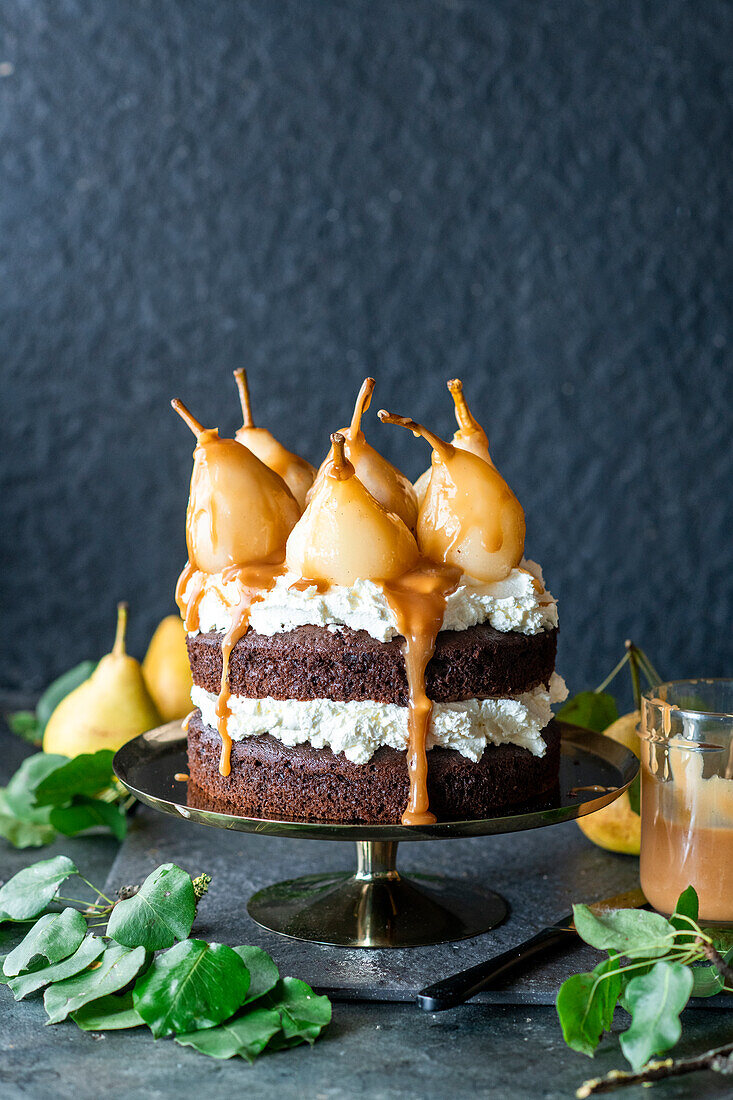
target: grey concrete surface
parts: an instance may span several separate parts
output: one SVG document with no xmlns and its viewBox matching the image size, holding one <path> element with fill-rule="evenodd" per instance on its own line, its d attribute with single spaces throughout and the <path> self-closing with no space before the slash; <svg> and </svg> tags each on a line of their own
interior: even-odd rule
<svg viewBox="0 0 733 1100">
<path fill-rule="evenodd" d="M 155 1041 L 145 1032 L 82 1033 L 70 1022 L 46 1028 L 42 1003 L 37 995 L 17 1003 L 0 987 L 0 1095 L 3 1100 L 95 1100 L 114 1093 L 135 1100 L 225 1100 L 241 1094 L 283 1100 L 339 1100 L 354 1097 L 376 1100 L 462 1100 L 477 1096 L 507 1100 L 565 1100 L 584 1079 L 623 1065 L 616 1038 L 606 1035 L 593 1062 L 565 1048 L 553 1007 L 545 1005 L 472 1004 L 441 1014 L 426 1014 L 410 1004 L 335 1002 L 333 1023 L 316 1047 L 264 1057 L 251 1067 L 239 1061 L 215 1062 L 166 1040 Z M 174 853 L 174 840 L 164 819 L 151 814 L 133 825 L 129 860 L 125 852 L 114 861 L 119 846 L 103 838 L 70 839 L 50 849 L 15 853 L 0 839 L 0 879 L 56 849 L 70 854 L 98 886 L 107 868 L 114 883 L 119 873 L 145 872 L 151 864 Z M 203 935 L 255 932 L 243 910 L 244 897 L 252 879 L 271 880 L 278 864 L 268 839 L 255 837 L 263 846 L 247 860 L 243 856 L 226 872 L 221 866 L 197 926 Z M 730 1040 L 733 1028 L 731 1011 L 686 1011 L 679 1055 L 692 1054 Z M 728 1081 L 709 1072 L 656 1086 L 653 1097 L 670 1100 L 696 1095 L 704 1100 L 731 1096 Z M 185 867 L 211 855 L 203 835 L 214 836 L 223 845 L 244 839 L 190 825 L 185 834 L 189 847 L 179 858 Z M 283 966 L 304 977 L 313 957 L 297 947 L 284 954 L 285 940 L 272 936 L 267 946 Z M 489 848 L 484 869 L 489 882 L 497 875 L 508 895 L 519 888 L 505 850 L 494 865 Z M 26 749 L 0 730 L 0 783 L 5 782 Z M 589 848 L 594 859 L 577 865 L 583 890 L 596 888 L 608 873 L 595 858 L 603 855 Z M 314 842 L 291 843 L 291 859 L 304 865 L 329 858 L 324 845 Z M 549 842 L 553 831 L 533 835 L 551 874 L 558 849 Z M 403 866 L 418 865 L 438 845 L 414 845 L 415 857 L 404 856 Z M 629 1100 L 648 1100 L 649 1092 L 638 1087 L 625 1093 Z M 619 877 L 629 877 L 634 863 L 618 860 Z M 234 854 L 234 846 L 221 849 L 225 860 Z M 569 840 L 560 826 L 554 836 Z M 341 858 L 334 843 L 331 858 Z M 570 843 L 571 860 L 579 858 Z"/>
</svg>

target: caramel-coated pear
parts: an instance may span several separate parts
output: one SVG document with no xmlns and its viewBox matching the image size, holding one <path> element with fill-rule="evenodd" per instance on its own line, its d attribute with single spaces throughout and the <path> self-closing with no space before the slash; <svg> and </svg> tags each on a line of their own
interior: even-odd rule
<svg viewBox="0 0 733 1100">
<path fill-rule="evenodd" d="M 250 450 L 267 466 L 278 474 L 286 483 L 302 510 L 305 505 L 306 496 L 316 476 L 316 470 L 309 462 L 286 449 L 267 429 L 255 427 L 252 416 L 247 378 L 245 370 L 241 368 L 233 372 L 239 391 L 243 417 L 243 425 L 235 434 L 235 439 Z"/>
<path fill-rule="evenodd" d="M 175 399 L 170 403 L 197 436 L 186 521 L 186 537 L 190 565 L 205 573 L 218 573 L 227 568 L 274 560 L 283 553 L 286 539 L 301 514 L 297 502 L 281 477 L 262 462 L 251 450 L 232 439 L 220 438 L 217 429 L 204 429 L 179 400 Z"/>
<path fill-rule="evenodd" d="M 525 534 L 525 518 L 521 505 L 505 481 L 494 467 L 473 453 L 449 444 L 412 420 L 381 410 L 378 415 L 383 422 L 398 424 L 425 438 L 433 447 L 431 475 L 418 515 L 417 538 L 421 552 L 430 559 L 459 567 L 463 572 L 484 582 L 494 582 L 505 578 L 522 560 Z"/>
<path fill-rule="evenodd" d="M 356 476 L 354 467 L 345 456 L 345 441 L 342 434 L 336 432 L 332 437 L 331 457 L 320 475 L 305 512 L 291 533 L 287 543 L 286 563 L 289 570 L 314 581 L 350 586 L 358 579 L 392 580 L 414 567 L 419 557 L 419 551 L 414 537 L 399 516 L 386 510 Z"/>
<path fill-rule="evenodd" d="M 369 377 L 363 383 L 356 401 L 351 424 L 337 433 L 344 437 L 346 458 L 354 467 L 359 480 L 384 509 L 399 516 L 408 527 L 414 531 L 417 518 L 417 500 L 413 486 L 405 475 L 367 443 L 361 425 L 363 414 L 368 410 L 375 384 L 374 379 Z M 317 481 L 333 460 L 333 448 L 317 473 Z M 307 499 L 316 491 L 314 486 Z"/>
<path fill-rule="evenodd" d="M 463 391 L 463 383 L 459 378 L 447 380 L 447 385 L 454 402 L 454 409 L 456 420 L 459 426 L 452 439 L 453 446 L 473 453 L 493 465 L 490 455 L 487 437 L 483 429 L 473 416 L 467 404 Z M 432 471 L 430 466 L 417 480 L 414 485 L 418 503 L 422 503 Z"/>
</svg>

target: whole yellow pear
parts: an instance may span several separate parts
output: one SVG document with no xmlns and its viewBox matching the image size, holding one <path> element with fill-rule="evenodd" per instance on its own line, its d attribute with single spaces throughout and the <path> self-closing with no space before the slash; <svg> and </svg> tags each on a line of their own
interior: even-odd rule
<svg viewBox="0 0 733 1100">
<path fill-rule="evenodd" d="M 609 851 L 639 856 L 641 823 L 640 816 L 631 809 L 628 792 L 625 793 L 608 806 L 590 815 L 577 819 L 577 823 L 582 832 L 595 844 Z M 633 711 L 619 718 L 602 733 L 627 748 L 639 757 L 639 739 L 636 729 L 640 720 L 640 711 Z"/>
<path fill-rule="evenodd" d="M 169 615 L 160 622 L 152 637 L 142 665 L 142 670 L 148 690 L 164 722 L 182 719 L 191 709 L 191 697 L 192 679 L 187 655 L 185 627 L 179 615 Z"/>
<path fill-rule="evenodd" d="M 43 747 L 44 752 L 61 754 L 71 757 L 104 749 L 116 750 L 136 736 L 163 723 L 160 714 L 146 687 L 140 663 L 126 653 L 125 642 L 127 619 L 127 605 L 121 602 L 118 606 L 117 630 L 113 650 L 101 660 L 90 677 L 61 701 L 52 714 L 44 732 Z"/>
</svg>

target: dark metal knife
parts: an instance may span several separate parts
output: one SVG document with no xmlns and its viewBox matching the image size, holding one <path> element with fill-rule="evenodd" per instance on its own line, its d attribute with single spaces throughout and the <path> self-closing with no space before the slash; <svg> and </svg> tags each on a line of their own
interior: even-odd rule
<svg viewBox="0 0 733 1100">
<path fill-rule="evenodd" d="M 544 928 L 534 936 L 520 944 L 475 966 L 447 977 L 421 990 L 417 995 L 417 1002 L 425 1011 L 438 1012 L 463 1003 L 528 961 L 551 947 L 570 942 L 577 937 L 572 912 L 550 926 Z M 648 903 L 640 888 L 595 902 L 588 907 L 596 913 L 621 908 L 638 908 Z"/>
</svg>

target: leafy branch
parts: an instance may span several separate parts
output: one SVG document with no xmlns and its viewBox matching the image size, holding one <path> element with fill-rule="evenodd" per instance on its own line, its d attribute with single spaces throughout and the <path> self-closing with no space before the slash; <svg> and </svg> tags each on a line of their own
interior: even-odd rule
<svg viewBox="0 0 733 1100">
<path fill-rule="evenodd" d="M 62 755 L 39 752 L 26 758 L 4 788 L 0 788 L 0 834 L 17 848 L 38 847 L 50 843 L 59 835 L 74 836 L 92 829 L 108 829 L 119 841 L 124 838 L 127 826 L 126 813 L 135 801 L 115 778 L 112 767 L 114 752 L 105 749 L 71 758 Z"/>
<path fill-rule="evenodd" d="M 579 937 L 596 949 L 608 952 L 608 956 L 589 973 L 573 975 L 559 989 L 556 1005 L 565 1041 L 571 1048 L 592 1058 L 603 1032 L 611 1029 L 615 1007 L 619 1005 L 631 1013 L 631 1025 L 620 1036 L 620 1047 L 637 1075 L 652 1056 L 664 1053 L 675 1045 L 681 1036 L 680 1015 L 691 996 L 712 996 L 725 991 L 733 993 L 733 969 L 729 966 L 733 948 L 721 953 L 728 939 L 717 939 L 698 925 L 698 897 L 691 885 L 681 894 L 670 920 L 653 911 L 622 909 L 597 914 L 583 904 L 574 906 L 574 921 Z M 638 1081 L 639 1077 L 628 1075 L 611 1075 L 602 1088 L 595 1082 L 591 1091 L 608 1091 L 610 1080 Z"/>
<path fill-rule="evenodd" d="M 138 887 L 122 887 L 115 902 L 82 877 L 73 862 L 63 855 L 26 867 L 0 888 L 0 923 L 35 921 L 22 939 L 0 962 L 0 983 L 7 985 L 17 1000 L 44 989 L 43 1000 L 49 1023 L 55 1024 L 70 1018 L 83 1030 L 107 1030 L 147 1026 L 155 1038 L 168 1037 L 216 1058 L 240 1057 L 250 1062 L 265 1050 L 280 1050 L 304 1042 L 313 1043 L 331 1019 L 331 1003 L 297 978 L 281 978 L 273 959 L 259 947 L 219 945 L 190 937 L 198 905 L 207 892 L 212 878 L 204 873 L 194 879 L 174 863 L 162 864 Z M 92 903 L 60 893 L 60 888 L 74 874 L 97 894 Z M 97 936 L 92 929 L 106 929 Z"/>
</svg>

